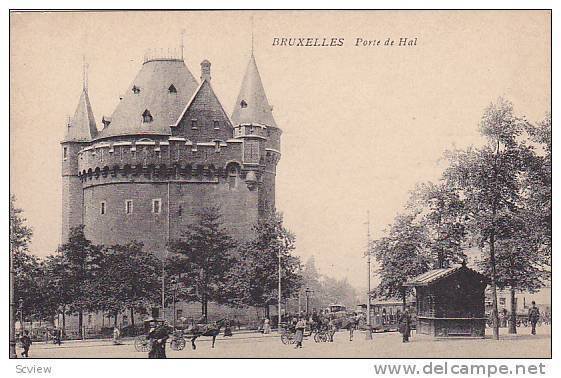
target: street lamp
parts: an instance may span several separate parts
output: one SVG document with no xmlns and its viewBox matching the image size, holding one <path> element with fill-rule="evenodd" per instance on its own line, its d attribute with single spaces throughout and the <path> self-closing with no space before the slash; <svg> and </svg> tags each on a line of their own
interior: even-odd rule
<svg viewBox="0 0 561 378">
<path fill-rule="evenodd" d="M 315 292 L 312 289 L 308 288 L 307 287 L 305 291 L 306 297 L 306 317 L 309 317 L 309 297 Z"/>
<path fill-rule="evenodd" d="M 177 280 L 175 276 L 173 276 L 170 280 L 170 285 L 172 286 L 173 290 L 173 298 L 172 296 L 173 304 L 173 327 L 175 330 L 176 324 L 176 298 L 177 284 L 178 284 Z"/>
<path fill-rule="evenodd" d="M 19 300 L 19 304 L 20 322 L 21 331 L 22 333 L 24 328 L 23 321 L 23 305 L 24 301 L 23 298 L 20 298 Z"/>
</svg>

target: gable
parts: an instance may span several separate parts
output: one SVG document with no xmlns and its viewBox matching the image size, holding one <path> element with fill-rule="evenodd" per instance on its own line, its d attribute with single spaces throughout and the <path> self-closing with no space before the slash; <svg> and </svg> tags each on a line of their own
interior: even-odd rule
<svg viewBox="0 0 561 378">
<path fill-rule="evenodd" d="M 194 142 L 209 142 L 218 139 L 225 141 L 233 137 L 233 129 L 230 121 L 212 88 L 209 81 L 204 80 L 195 93 L 183 111 L 176 125 L 172 125 L 172 135 L 185 138 Z"/>
</svg>

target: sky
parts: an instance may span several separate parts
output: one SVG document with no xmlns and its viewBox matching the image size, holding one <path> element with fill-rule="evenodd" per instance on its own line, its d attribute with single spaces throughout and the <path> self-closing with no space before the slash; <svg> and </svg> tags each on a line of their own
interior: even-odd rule
<svg viewBox="0 0 561 378">
<path fill-rule="evenodd" d="M 74 113 L 82 87 L 82 60 L 87 56 L 89 95 L 98 126 L 103 115 L 110 116 L 123 93 L 141 68 L 143 56 L 149 49 L 179 49 L 181 32 L 185 30 L 185 64 L 198 79 L 203 58 L 212 62 L 213 87 L 229 115 L 232 110 L 251 51 L 253 29 L 253 50 L 275 119 L 282 131 L 282 157 L 277 168 L 276 186 L 277 209 L 284 213 L 285 225 L 296 234 L 296 253 L 304 262 L 313 255 L 320 273 L 347 280 L 356 287 L 365 288 L 367 275 L 364 254 L 367 243 L 367 215 L 369 211 L 371 238 L 379 237 L 407 200 L 408 194 L 418 182 L 437 180 L 444 166 L 444 150 L 482 144 L 477 125 L 485 107 L 501 95 L 513 102 L 515 112 L 537 122 L 550 110 L 550 19 L 547 11 L 220 11 L 212 12 L 117 12 L 11 13 L 10 130 L 10 187 L 34 232 L 31 251 L 43 257 L 54 252 L 60 242 L 61 212 L 60 144 L 68 117 Z M 274 38 L 344 38 L 343 47 L 274 46 Z M 416 46 L 383 46 L 387 38 L 397 41 L 401 38 L 416 39 Z M 355 46 L 357 37 L 367 41 L 381 40 L 381 45 Z"/>
</svg>

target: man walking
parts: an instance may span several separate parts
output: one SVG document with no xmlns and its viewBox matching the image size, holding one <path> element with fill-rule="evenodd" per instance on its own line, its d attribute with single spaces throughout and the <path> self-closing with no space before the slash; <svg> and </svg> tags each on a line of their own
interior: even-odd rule
<svg viewBox="0 0 561 378">
<path fill-rule="evenodd" d="M 20 340 L 23 348 L 23 352 L 22 352 L 21 356 L 26 358 L 30 357 L 28 355 L 30 347 L 32 343 L 31 339 L 29 336 L 29 331 L 27 330 L 25 330 L 23 336 L 21 336 Z"/>
<path fill-rule="evenodd" d="M 528 314 L 528 318 L 531 324 L 532 328 L 531 333 L 532 335 L 536 335 L 536 325 L 539 320 L 540 316 L 540 314 L 539 310 L 536 306 L 535 301 L 532 301 L 532 307 L 529 309 Z"/>
<path fill-rule="evenodd" d="M 403 337 L 403 343 L 409 342 L 410 333 L 411 321 L 411 317 L 408 309 L 406 309 L 399 319 L 399 330 Z"/>
</svg>

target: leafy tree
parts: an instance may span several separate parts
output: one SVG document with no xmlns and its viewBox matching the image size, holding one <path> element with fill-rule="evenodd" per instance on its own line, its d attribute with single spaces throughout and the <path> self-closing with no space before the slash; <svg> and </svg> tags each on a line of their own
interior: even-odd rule
<svg viewBox="0 0 561 378">
<path fill-rule="evenodd" d="M 69 311 L 73 313 L 78 313 L 79 323 L 79 335 L 82 336 L 83 316 L 83 312 L 88 310 L 93 311 L 98 310 L 99 297 L 102 293 L 97 292 L 94 288 L 95 277 L 100 274 L 100 267 L 102 256 L 102 246 L 95 245 L 85 237 L 84 230 L 84 225 L 71 228 L 68 241 L 58 248 L 58 252 L 62 259 L 59 267 L 64 269 L 62 273 L 67 276 L 64 279 L 65 289 L 71 300 L 68 307 Z"/>
<path fill-rule="evenodd" d="M 117 315 L 126 310 L 130 310 L 131 322 L 134 327 L 134 310 L 144 310 L 151 304 L 158 302 L 159 271 L 160 261 L 153 255 L 144 251 L 141 243 L 133 242 L 123 245 L 115 245 L 109 248 L 105 248 L 100 262 L 100 272 L 95 278 L 92 289 L 98 293 L 96 297 L 98 301 L 96 307 L 114 316 L 115 326 L 117 322 Z"/>
<path fill-rule="evenodd" d="M 32 229 L 26 223 L 26 219 L 22 216 L 23 210 L 15 206 L 15 196 L 11 194 L 10 199 L 9 215 L 10 217 L 9 231 L 10 245 L 10 268 L 12 272 L 10 279 L 10 298 L 14 305 L 19 305 L 20 299 L 24 301 L 23 306 L 27 309 L 31 305 L 38 290 L 34 277 L 36 274 L 38 263 L 37 259 L 28 253 L 29 244 L 32 236 Z M 11 332 L 15 334 L 15 328 L 12 326 L 15 324 L 15 306 L 10 310 L 10 317 L 14 322 L 10 322 Z"/>
<path fill-rule="evenodd" d="M 405 282 L 412 278 L 429 270 L 431 265 L 431 258 L 427 253 L 427 237 L 423 225 L 416 221 L 417 213 L 397 214 L 386 236 L 373 242 L 372 251 L 379 265 L 380 282 L 376 290 L 376 295 L 386 298 L 402 298 L 404 309 L 407 297 L 411 289 L 404 286 Z"/>
<path fill-rule="evenodd" d="M 295 248 L 295 236 L 283 226 L 282 214 L 275 211 L 270 211 L 258 221 L 254 228 L 254 237 L 243 248 L 241 256 L 240 277 L 244 277 L 245 286 L 244 290 L 245 304 L 255 306 L 261 306 L 268 310 L 268 305 L 278 303 L 278 282 L 279 260 L 280 255 L 281 285 L 282 295 L 285 299 L 291 297 L 301 288 L 302 280 L 300 275 L 301 265 L 299 258 L 290 254 Z"/>
<path fill-rule="evenodd" d="M 497 269 L 497 242 L 513 236 L 513 220 L 516 216 L 519 193 L 519 173 L 523 168 L 523 156 L 525 152 L 516 141 L 522 130 L 523 121 L 513 115 L 512 103 L 500 98 L 497 102 L 490 105 L 485 111 L 480 123 L 481 133 L 487 138 L 488 144 L 481 148 L 469 148 L 463 151 L 459 150 L 448 153 L 450 165 L 445 171 L 444 176 L 449 186 L 459 192 L 463 199 L 468 217 L 467 227 L 477 244 L 487 253 L 490 271 L 494 322 L 493 333 L 495 338 L 499 339 L 499 331 L 496 288 L 498 280 Z"/>
<path fill-rule="evenodd" d="M 447 186 L 445 182 L 433 183 L 429 182 L 417 186 L 410 199 L 408 207 L 414 211 L 420 211 L 418 217 L 426 235 L 427 248 L 429 253 L 435 261 L 435 268 L 441 268 L 454 263 L 458 263 L 465 259 L 464 248 L 466 234 L 465 225 L 465 213 L 464 204 L 457 192 Z"/>
<path fill-rule="evenodd" d="M 227 303 L 232 300 L 228 286 L 229 271 L 235 263 L 234 254 L 235 242 L 222 227 L 221 217 L 219 207 L 209 207 L 204 209 L 197 214 L 197 222 L 188 227 L 180 239 L 170 242 L 169 250 L 175 254 L 175 272 L 182 274 L 186 284 L 192 289 L 184 294 L 190 299 L 200 301 L 202 315 L 207 319 L 208 313 L 208 302 Z"/>
</svg>

